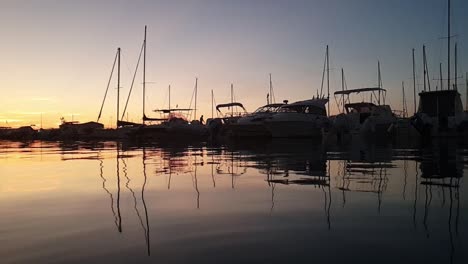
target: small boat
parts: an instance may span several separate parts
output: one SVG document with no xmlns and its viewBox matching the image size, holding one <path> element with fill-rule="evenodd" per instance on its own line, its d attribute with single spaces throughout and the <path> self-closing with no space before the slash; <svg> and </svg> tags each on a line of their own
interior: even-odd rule
<svg viewBox="0 0 468 264">
<path fill-rule="evenodd" d="M 228 127 L 233 124 L 237 123 L 239 119 L 247 115 L 248 113 L 242 103 L 236 102 L 230 102 L 232 103 L 220 104 L 216 105 L 216 110 L 219 116 L 215 118 L 211 118 L 207 120 L 207 126 L 209 130 L 212 137 L 220 137 L 229 136 L 230 130 Z M 220 110 L 225 108 L 231 111 L 224 113 Z"/>
<path fill-rule="evenodd" d="M 371 134 L 376 135 L 385 135 L 389 133 L 391 129 L 390 128 L 396 123 L 397 119 L 390 106 L 385 104 L 385 98 L 386 90 L 377 86 L 376 88 L 363 88 L 339 91 L 335 92 L 335 96 L 340 95 L 348 97 L 342 101 L 345 102 L 350 102 L 344 104 L 344 111 L 333 119 L 333 124 L 338 134 L 356 134 L 367 135 Z M 351 103 L 349 99 L 349 95 L 363 93 L 365 92 L 371 93 L 371 100 L 367 101 Z M 381 93 L 384 99 L 384 104 L 380 104 Z M 378 98 L 374 104 L 372 97 Z"/>
<path fill-rule="evenodd" d="M 286 104 L 280 107 L 277 112 L 264 120 L 264 125 L 273 138 L 314 138 L 322 136 L 322 130 L 330 125 L 325 105 L 328 103 L 328 98 L 314 98 L 307 100 L 295 102 L 290 104 Z"/>
<path fill-rule="evenodd" d="M 460 93 L 456 90 L 439 90 L 437 91 L 428 91 L 419 93 L 420 98 L 418 111 L 411 119 L 412 124 L 421 135 L 426 137 L 439 136 L 457 136 L 458 134 L 462 134 L 468 131 L 468 119 L 467 113 L 463 111 L 462 100 L 461 102 Z"/>
<path fill-rule="evenodd" d="M 231 123 L 228 127 L 229 131 L 229 135 L 233 137 L 271 137 L 271 132 L 265 127 L 264 121 L 272 117 L 272 115 L 276 114 L 279 109 L 287 103 L 274 103 L 262 106 L 252 113 L 246 115 L 238 119 L 236 123 Z"/>
</svg>

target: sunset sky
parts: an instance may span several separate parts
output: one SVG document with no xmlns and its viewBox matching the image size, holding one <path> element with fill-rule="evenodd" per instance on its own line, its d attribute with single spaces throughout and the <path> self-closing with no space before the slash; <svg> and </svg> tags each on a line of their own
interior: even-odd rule
<svg viewBox="0 0 468 264">
<path fill-rule="evenodd" d="M 125 103 L 143 39 L 144 25 L 148 25 L 147 48 L 147 112 L 168 106 L 168 84 L 172 87 L 171 105 L 185 108 L 189 106 L 196 76 L 199 80 L 198 107 L 206 119 L 211 116 L 211 89 L 217 103 L 230 102 L 230 84 L 234 83 L 235 97 L 251 111 L 266 103 L 269 82 L 267 74 L 272 73 L 276 99 L 293 101 L 311 98 L 320 88 L 325 48 L 328 43 L 330 50 L 331 92 L 341 89 L 340 70 L 344 68 L 348 89 L 377 86 L 377 61 L 380 60 L 384 88 L 388 90 L 388 101 L 394 109 L 401 109 L 401 82 L 405 81 L 408 105 L 411 114 L 413 110 L 411 48 L 416 49 L 418 83 L 422 83 L 422 45 L 426 43 L 431 80 L 439 77 L 438 64 L 443 62 L 443 76 L 447 79 L 447 40 L 440 38 L 447 35 L 447 0 L 297 0 L 293 1 L 273 0 L 237 0 L 134 1 L 0 0 L 0 126 L 39 125 L 42 113 L 44 127 L 56 127 L 62 117 L 83 122 L 96 120 L 107 83 L 117 47 L 122 47 L 121 82 L 121 104 Z M 458 41 L 459 90 L 465 95 L 464 77 L 468 67 L 468 0 L 452 0 L 452 25 L 453 43 Z M 129 120 L 137 122 L 141 119 L 142 75 L 140 70 L 129 105 Z M 107 126 L 115 123 L 116 84 L 113 80 L 101 121 Z M 337 113 L 336 102 L 331 99 L 332 115 Z"/>
</svg>

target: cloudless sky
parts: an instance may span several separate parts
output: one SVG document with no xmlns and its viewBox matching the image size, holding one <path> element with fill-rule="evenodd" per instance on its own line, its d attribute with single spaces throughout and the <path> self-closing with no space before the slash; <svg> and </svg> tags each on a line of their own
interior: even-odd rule
<svg viewBox="0 0 468 264">
<path fill-rule="evenodd" d="M 147 113 L 154 116 L 153 109 L 168 107 L 168 84 L 172 87 L 171 104 L 183 109 L 189 106 L 196 77 L 199 77 L 198 112 L 207 118 L 211 116 L 211 90 L 214 90 L 216 103 L 230 102 L 230 83 L 234 84 L 236 100 L 241 102 L 251 111 L 266 103 L 269 82 L 267 74 L 272 73 L 276 101 L 287 99 L 291 102 L 311 98 L 320 88 L 326 44 L 330 49 L 330 75 L 331 93 L 341 89 L 341 68 L 344 68 L 348 88 L 373 87 L 377 85 L 377 61 L 380 60 L 383 84 L 388 91 L 387 102 L 395 109 L 401 109 L 401 82 L 405 82 L 409 112 L 413 112 L 411 48 L 416 48 L 418 84 L 422 84 L 422 45 L 426 43 L 431 80 L 438 78 L 438 64 L 443 62 L 443 75 L 447 79 L 447 40 L 439 38 L 447 36 L 447 0 L 298 0 L 294 1 L 266 0 L 246 0 L 228 1 L 214 0 L 136 1 L 0 0 L 0 127 L 7 122 L 11 126 L 39 124 L 41 112 L 45 128 L 58 125 L 61 116 L 83 122 L 96 120 L 107 83 L 117 47 L 122 47 L 121 80 L 121 106 L 125 102 L 143 39 L 144 25 L 148 25 L 147 48 Z M 459 89 L 465 94 L 464 77 L 467 70 L 468 24 L 468 0 L 452 0 L 452 43 L 458 42 Z M 140 68 L 129 104 L 129 119 L 137 122 L 141 119 L 142 77 Z M 115 123 L 116 87 L 115 79 L 111 85 L 101 121 L 106 125 Z M 333 115 L 338 112 L 332 95 L 331 106 Z"/>
</svg>

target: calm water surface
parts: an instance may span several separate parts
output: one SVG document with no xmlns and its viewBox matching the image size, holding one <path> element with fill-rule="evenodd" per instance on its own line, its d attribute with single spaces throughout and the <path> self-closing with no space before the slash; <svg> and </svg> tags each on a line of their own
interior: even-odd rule
<svg viewBox="0 0 468 264">
<path fill-rule="evenodd" d="M 310 141 L 286 141 L 224 145 L 220 146 L 200 145 L 159 146 L 155 145 L 138 146 L 116 142 L 74 144 L 38 142 L 23 143 L 0 141 L 0 263 L 312 263 L 468 263 L 468 185 L 465 177 L 468 152 L 452 144 L 422 149 L 407 149 L 361 144 L 345 147 L 325 147 Z"/>
</svg>

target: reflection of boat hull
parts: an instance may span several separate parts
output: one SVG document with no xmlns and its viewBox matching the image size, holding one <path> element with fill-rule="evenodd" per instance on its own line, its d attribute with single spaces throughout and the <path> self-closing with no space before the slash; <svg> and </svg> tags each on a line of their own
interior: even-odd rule
<svg viewBox="0 0 468 264">
<path fill-rule="evenodd" d="M 228 131 L 229 136 L 236 137 L 271 137 L 271 133 L 263 123 L 251 123 L 249 124 L 231 124 L 226 126 L 226 128 L 229 132 Z"/>
<path fill-rule="evenodd" d="M 360 134 L 367 135 L 371 134 L 378 135 L 388 135 L 391 129 L 390 129 L 396 122 L 395 116 L 381 117 L 368 116 L 364 121 L 359 113 L 351 113 L 349 114 L 341 114 L 335 117 L 334 122 L 334 126 L 337 132 L 343 134 L 343 133 Z"/>
<path fill-rule="evenodd" d="M 136 137 L 142 139 L 151 139 L 155 140 L 160 139 L 177 139 L 183 140 L 200 139 L 204 139 L 208 137 L 208 131 L 206 127 L 202 125 L 196 124 L 161 124 L 157 125 L 151 125 L 140 128 L 136 133 Z"/>
<path fill-rule="evenodd" d="M 267 129 L 271 134 L 272 138 L 299 138 L 322 137 L 322 127 L 315 122 L 297 121 L 285 121 L 281 122 L 266 122 L 265 125 Z"/>
</svg>

